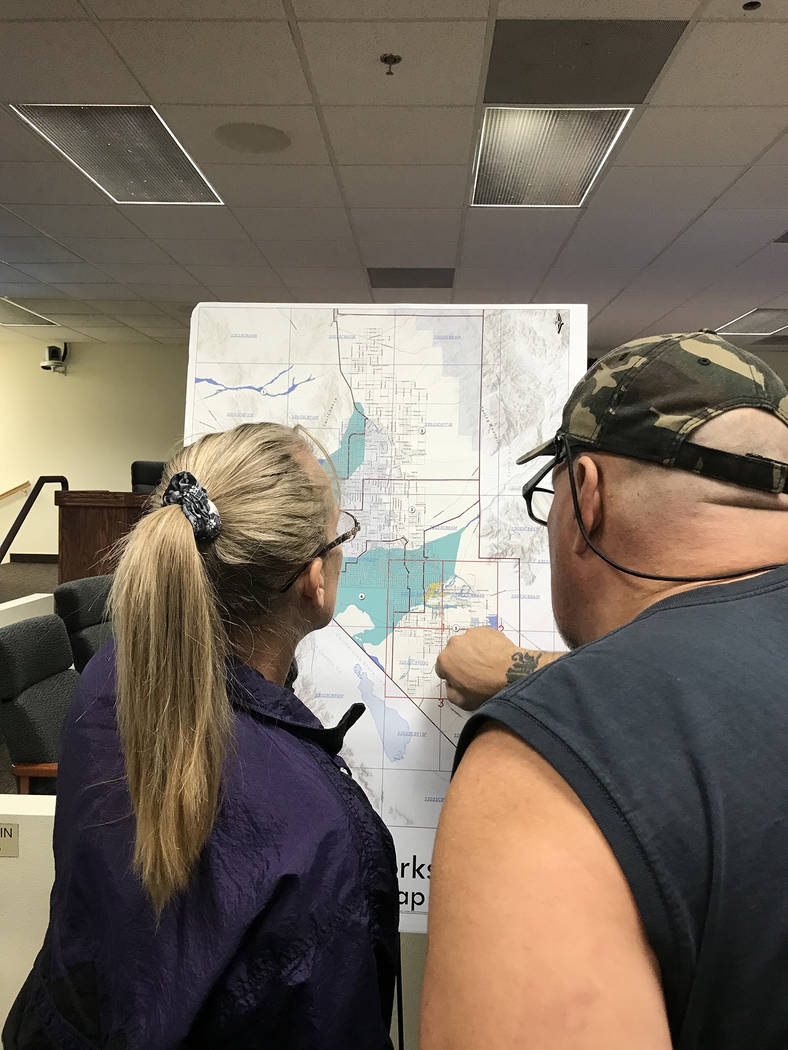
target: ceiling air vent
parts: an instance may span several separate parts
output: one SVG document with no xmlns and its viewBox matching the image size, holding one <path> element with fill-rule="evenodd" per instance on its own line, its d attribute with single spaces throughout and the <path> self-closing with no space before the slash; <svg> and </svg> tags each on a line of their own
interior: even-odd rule
<svg viewBox="0 0 788 1050">
<path fill-rule="evenodd" d="M 188 204 L 221 205 L 221 200 L 153 107 L 129 105 L 11 105 L 12 109 L 117 204 Z"/>
<path fill-rule="evenodd" d="M 15 327 L 28 326 L 55 326 L 55 322 L 45 317 L 2 297 L 0 301 L 0 326 L 11 326 Z"/>
<path fill-rule="evenodd" d="M 788 309 L 776 309 L 758 308 L 738 316 L 717 329 L 718 334 L 748 335 L 755 336 L 770 336 L 788 328 Z"/>
<path fill-rule="evenodd" d="M 475 206 L 522 207 L 580 207 L 632 113 L 632 108 L 532 108 L 490 107 L 485 110 L 472 202 Z"/>
</svg>

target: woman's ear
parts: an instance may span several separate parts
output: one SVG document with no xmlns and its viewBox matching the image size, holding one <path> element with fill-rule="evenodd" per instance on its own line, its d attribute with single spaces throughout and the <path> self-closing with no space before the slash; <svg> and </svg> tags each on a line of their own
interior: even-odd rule
<svg viewBox="0 0 788 1050">
<path fill-rule="evenodd" d="M 601 477 L 598 465 L 590 456 L 583 455 L 573 463 L 578 508 L 584 528 L 590 538 L 600 529 L 602 522 Z M 576 554 L 583 554 L 587 548 L 587 543 L 578 527 L 572 548 Z"/>
<path fill-rule="evenodd" d="M 303 581 L 300 595 L 318 610 L 323 610 L 325 603 L 325 584 L 322 558 L 315 558 L 303 575 Z"/>
</svg>

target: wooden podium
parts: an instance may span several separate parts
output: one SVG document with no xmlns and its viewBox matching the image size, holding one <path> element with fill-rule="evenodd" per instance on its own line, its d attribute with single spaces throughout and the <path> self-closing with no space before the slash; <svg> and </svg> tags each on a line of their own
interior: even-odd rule
<svg viewBox="0 0 788 1050">
<path fill-rule="evenodd" d="M 55 503 L 59 510 L 59 583 L 91 576 L 100 575 L 112 570 L 106 559 L 114 543 L 128 532 L 141 516 L 151 494 L 142 493 L 99 491 L 64 491 L 55 493 Z"/>
</svg>

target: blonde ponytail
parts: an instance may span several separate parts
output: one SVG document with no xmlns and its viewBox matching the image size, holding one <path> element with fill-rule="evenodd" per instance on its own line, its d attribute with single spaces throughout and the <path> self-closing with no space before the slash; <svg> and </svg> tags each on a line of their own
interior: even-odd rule
<svg viewBox="0 0 788 1050">
<path fill-rule="evenodd" d="M 336 504 L 330 484 L 305 469 L 310 447 L 293 428 L 261 422 L 206 436 L 180 452 L 166 467 L 162 484 L 152 498 L 152 507 L 122 543 L 109 603 L 115 639 L 117 720 L 136 823 L 134 867 L 158 915 L 173 895 L 184 889 L 217 816 L 223 770 L 232 736 L 232 713 L 227 691 L 227 660 L 254 632 L 280 630 L 278 614 L 293 594 L 280 594 L 282 585 L 325 544 L 327 523 Z M 205 488 L 221 517 L 221 531 L 213 542 L 199 542 L 180 505 L 161 506 L 163 491 L 173 473 L 188 469 Z"/>
<path fill-rule="evenodd" d="M 189 522 L 178 506 L 159 508 L 142 519 L 130 537 L 118 566 L 110 598 L 116 645 L 116 698 L 118 727 L 125 758 L 128 784 L 137 822 L 134 864 L 158 914 L 172 895 L 184 888 L 214 821 L 231 721 L 225 683 L 227 643 L 208 577 Z"/>
</svg>

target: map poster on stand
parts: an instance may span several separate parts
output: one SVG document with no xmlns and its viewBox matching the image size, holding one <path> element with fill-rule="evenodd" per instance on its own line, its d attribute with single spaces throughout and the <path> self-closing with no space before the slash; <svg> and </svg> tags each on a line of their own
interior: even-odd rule
<svg viewBox="0 0 788 1050">
<path fill-rule="evenodd" d="M 516 467 L 517 456 L 555 433 L 564 401 L 587 366 L 587 313 L 583 305 L 474 306 L 239 304 L 199 304 L 192 315 L 185 425 L 186 443 L 205 433 L 261 420 L 303 426 L 327 448 L 343 484 L 342 503 L 362 524 L 358 536 L 346 545 L 334 621 L 299 646 L 296 692 L 326 725 L 334 725 L 352 702 L 363 701 L 368 712 L 347 735 L 343 756 L 393 834 L 398 854 L 402 931 L 426 932 L 432 847 L 440 809 L 448 788 L 457 741 L 466 717 L 449 703 L 434 670 L 435 659 L 452 634 L 483 624 L 502 631 L 518 646 L 550 650 L 563 648 L 552 617 L 546 531 L 529 520 L 521 493 L 523 483 L 540 464 Z"/>
</svg>

